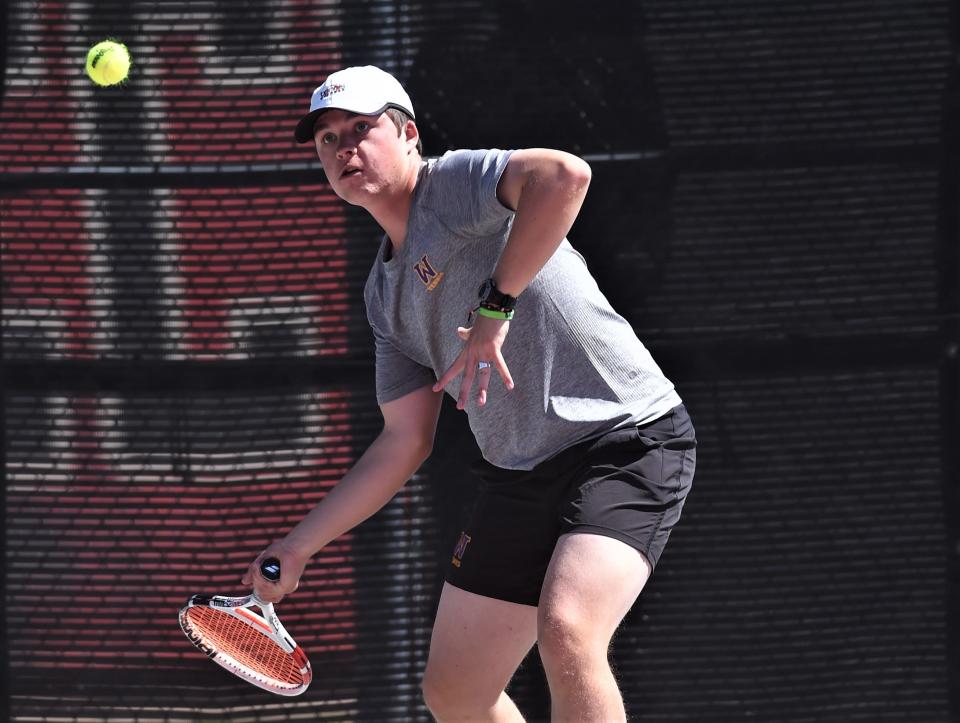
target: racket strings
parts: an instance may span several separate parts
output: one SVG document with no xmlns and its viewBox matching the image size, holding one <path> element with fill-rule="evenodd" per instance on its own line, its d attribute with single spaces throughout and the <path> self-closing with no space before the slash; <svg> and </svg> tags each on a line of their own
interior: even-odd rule
<svg viewBox="0 0 960 723">
<path fill-rule="evenodd" d="M 245 623 L 226 613 L 204 606 L 195 606 L 188 610 L 187 615 L 196 632 L 218 650 L 234 659 L 237 663 L 257 673 L 291 685 L 301 685 L 304 681 L 300 665 L 293 655 L 285 651 L 267 636 L 257 631 Z"/>
</svg>

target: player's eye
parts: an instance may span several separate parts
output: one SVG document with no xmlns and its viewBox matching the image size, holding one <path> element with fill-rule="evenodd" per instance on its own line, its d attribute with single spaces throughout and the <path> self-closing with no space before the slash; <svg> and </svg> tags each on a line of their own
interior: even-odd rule
<svg viewBox="0 0 960 723">
<path fill-rule="evenodd" d="M 369 130 L 371 126 L 369 122 L 365 121 L 360 121 L 356 124 L 355 128 L 358 132 L 363 133 Z"/>
<path fill-rule="evenodd" d="M 321 139 L 321 143 L 325 144 L 329 144 L 335 142 L 336 138 L 335 134 L 330 132 L 322 134 Z"/>
</svg>

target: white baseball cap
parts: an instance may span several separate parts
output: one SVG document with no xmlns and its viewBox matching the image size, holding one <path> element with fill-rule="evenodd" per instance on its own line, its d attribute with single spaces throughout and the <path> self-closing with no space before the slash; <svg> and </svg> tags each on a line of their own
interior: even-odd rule
<svg viewBox="0 0 960 723">
<path fill-rule="evenodd" d="M 309 111 L 299 122 L 294 133 L 297 143 L 305 143 L 313 140 L 313 130 L 317 117 L 326 110 L 335 109 L 363 115 L 378 115 L 390 107 L 396 107 L 415 117 L 409 96 L 398 81 L 390 74 L 377 67 L 368 65 L 349 67 L 330 74 L 324 82 L 313 91 Z"/>
</svg>

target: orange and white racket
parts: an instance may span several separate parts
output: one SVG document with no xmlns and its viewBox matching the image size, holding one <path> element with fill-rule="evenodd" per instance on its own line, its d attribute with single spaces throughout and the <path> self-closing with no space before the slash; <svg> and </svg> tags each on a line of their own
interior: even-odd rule
<svg viewBox="0 0 960 723">
<path fill-rule="evenodd" d="M 254 594 L 243 597 L 229 597 L 199 594 L 192 597 L 179 613 L 180 626 L 189 640 L 213 661 L 246 681 L 275 694 L 290 696 L 302 694 L 312 681 L 312 669 L 306 654 L 295 642 L 280 622 L 271 603 L 263 602 Z M 266 579 L 277 582 L 280 578 L 280 562 L 273 557 L 261 562 L 260 571 Z M 261 615 L 254 612 L 253 606 L 260 607 Z"/>
</svg>

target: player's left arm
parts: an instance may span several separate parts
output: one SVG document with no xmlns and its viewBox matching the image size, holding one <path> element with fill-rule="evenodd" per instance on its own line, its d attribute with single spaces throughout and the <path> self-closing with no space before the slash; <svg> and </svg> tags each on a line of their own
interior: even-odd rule
<svg viewBox="0 0 960 723">
<path fill-rule="evenodd" d="M 534 148 L 515 151 L 511 156 L 498 184 L 497 195 L 501 203 L 515 211 L 515 216 L 509 238 L 492 276 L 499 290 L 515 297 L 520 295 L 557 249 L 572 226 L 582 206 L 591 178 L 591 169 L 585 161 L 573 155 L 556 150 Z"/>
<path fill-rule="evenodd" d="M 517 298 L 556 251 L 573 224 L 581 208 L 591 177 L 590 167 L 582 159 L 561 151 L 545 149 L 516 150 L 510 157 L 498 184 L 497 195 L 500 202 L 515 211 L 511 232 L 492 276 L 499 290 Z M 465 409 L 476 376 L 478 382 L 478 402 L 482 407 L 486 402 L 491 370 L 496 370 L 508 390 L 515 387 L 508 366 L 500 351 L 509 327 L 509 321 L 478 316 L 471 328 L 458 327 L 457 332 L 466 343 L 460 355 L 432 388 L 438 392 L 459 374 L 463 374 L 457 401 L 457 408 Z M 492 366 L 478 370 L 479 361 L 489 362 Z"/>
</svg>

